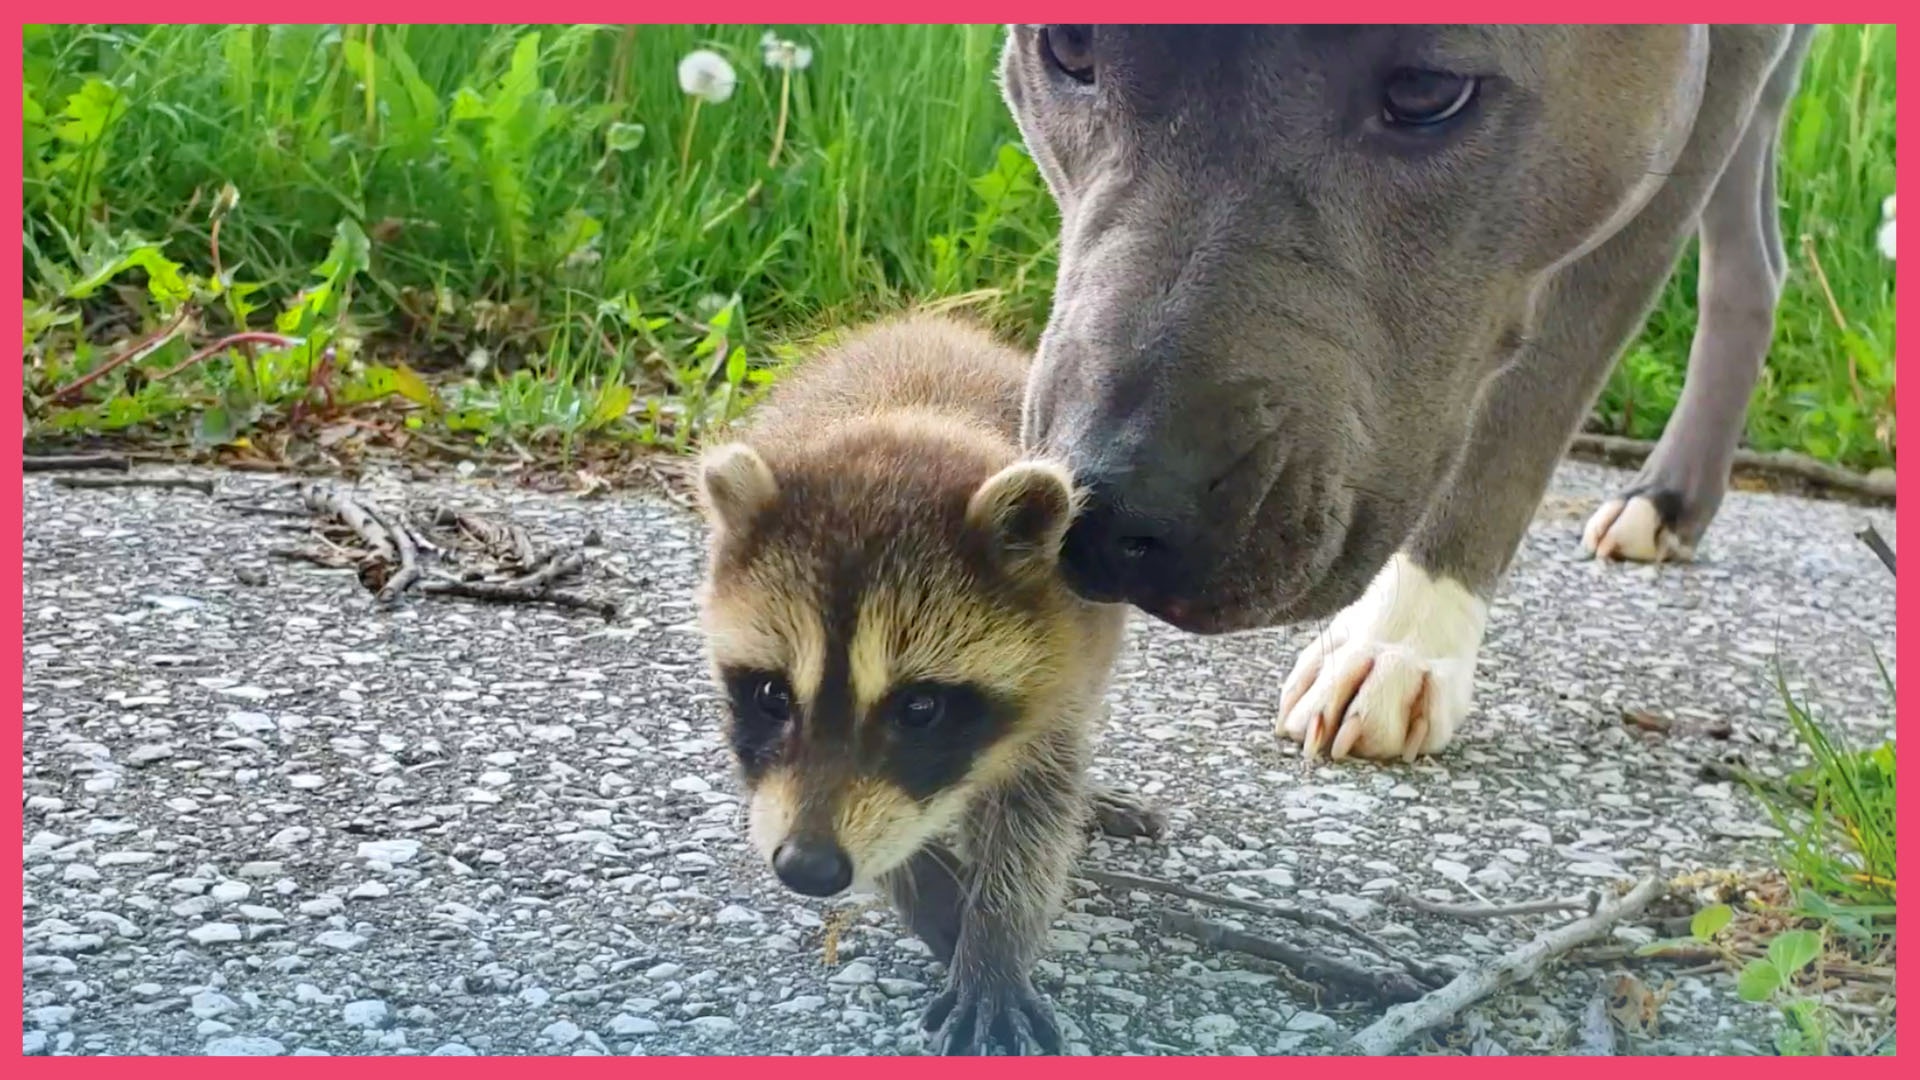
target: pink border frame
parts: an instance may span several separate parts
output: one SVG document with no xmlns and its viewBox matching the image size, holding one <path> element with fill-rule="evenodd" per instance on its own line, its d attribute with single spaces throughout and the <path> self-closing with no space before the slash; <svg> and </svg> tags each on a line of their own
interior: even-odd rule
<svg viewBox="0 0 1920 1080">
<path fill-rule="evenodd" d="M 917 5 L 917 20 L 894 20 L 901 6 L 872 0 L 818 0 L 784 3 L 707 0 L 696 8 L 712 22 L 750 24 L 936 22 L 931 14 L 954 14 L 957 22 L 1001 22 L 1083 12 L 1095 20 L 1143 22 L 1267 22 L 1285 10 L 1282 5 L 1199 0 L 1177 6 L 1185 20 L 1166 20 L 1169 4 L 1122 0 L 1088 3 L 931 2 Z M 830 1059 L 725 1057 L 710 1059 L 641 1059 L 646 1065 L 615 1059 L 570 1058 L 565 1068 L 616 1076 L 644 1075 L 656 1067 L 701 1072 L 713 1078 L 750 1077 L 766 1062 L 788 1076 L 845 1077 L 874 1069 L 874 1075 L 904 1067 L 893 1061 L 844 1062 Z M 514 23 L 527 13 L 525 4 L 488 0 L 413 0 L 409 3 L 339 0 L 329 7 L 337 22 Z M 1598 22 L 1669 22 L 1681 9 L 1711 22 L 1795 21 L 1793 15 L 1812 15 L 1814 4 L 1770 2 L 1618 0 L 1589 10 Z M 144 1077 L 244 1075 L 261 1066 L 255 1059 L 173 1058 L 27 1058 L 20 1065 L 31 1075 L 114 1076 L 132 1066 Z M 1289 1073 L 1368 1077 L 1401 1075 L 1405 1069 L 1463 1077 L 1532 1076 L 1525 1059 L 1426 1058 L 1384 1061 L 1330 1061 L 1308 1058 L 1289 1060 Z M 687 7 L 612 0 L 554 0 L 542 10 L 581 22 L 657 24 L 680 22 L 652 16 L 693 13 Z M 443 1059 L 368 1058 L 357 1066 L 397 1077 L 416 1069 L 468 1078 L 518 1076 L 524 1059 Z M 1008 1059 L 994 1068 L 1069 1072 L 1092 1078 L 1158 1075 L 1168 1064 L 1144 1058 Z M 7 636 L 22 632 L 21 534 L 23 486 L 8 485 L 0 512 L 17 557 L 0 569 L 10 601 L 0 609 Z M 1647 1059 L 1643 1067 L 1690 1077 L 1727 1072 L 1745 1077 L 1802 1075 L 1807 1066 L 1784 1059 L 1728 1060 L 1721 1066 L 1687 1060 Z M 9 236 L 21 235 L 23 130 L 17 104 L 0 111 L 10 132 L 0 143 L 0 178 L 8 187 Z M 1542 22 L 1543 8 L 1535 3 L 1479 1 L 1445 13 L 1449 21 Z M 233 0 L 203 0 L 186 10 L 196 23 L 248 23 L 277 13 Z M 1855 1 L 1827 14 L 1837 23 L 1897 23 L 1896 3 Z M 14 691 L 0 708 L 9 735 L 22 738 L 22 654 L 9 652 L 5 662 Z M 5 27 L 4 86 L 21 85 L 23 18 L 19 14 Z M 1259 1058 L 1208 1058 L 1205 1067 L 1213 1078 L 1261 1076 L 1273 1065 Z M 96 0 L 95 13 L 107 20 L 142 24 L 155 8 L 126 0 Z M 1593 1076 L 1612 1076 L 1624 1066 L 1618 1059 L 1568 1058 L 1552 1067 Z M 276 1058 L 271 1069 L 316 1074 L 343 1068 L 339 1058 Z M 1412 21 L 1435 21 L 1432 6 L 1395 0 L 1374 5 L 1382 20 L 1404 11 Z M 976 1066 L 965 1060 L 926 1058 L 909 1068 L 956 1076 Z M 23 259 L 19 246 L 0 266 L 7 292 L 22 287 Z M 1891 1075 L 1893 1058 L 1848 1062 L 1843 1068 L 1859 1075 Z M 14 446 L 22 431 L 10 410 L 0 410 L 0 445 Z M 1910 770 L 1898 793 L 1902 821 L 1919 780 Z M 8 895 L 22 896 L 23 864 L 7 864 Z M 20 393 L 22 370 L 0 363 L 7 394 Z M 22 826 L 22 812 L 10 797 L 0 807 L 13 834 Z M 7 304 L 1 314 L 9 335 L 20 332 L 23 310 Z M 4 935 L 10 970 L 20 970 L 22 939 Z M 1896 407 L 1914 414 L 1916 392 L 1896 391 Z M 24 987 L 5 981 L 6 1001 L 18 1007 Z M 1902 290 L 1896 294 L 1896 318 L 1910 306 Z M 1904 142 L 1910 126 L 1902 112 L 1896 135 Z M 1904 661 L 1895 654 L 1897 675 L 1904 678 Z M 1904 48 L 1897 46 L 1898 67 L 1904 69 Z M 1902 610 L 1907 588 L 1896 594 Z M 52 23 L 79 21 L 50 17 Z"/>
</svg>

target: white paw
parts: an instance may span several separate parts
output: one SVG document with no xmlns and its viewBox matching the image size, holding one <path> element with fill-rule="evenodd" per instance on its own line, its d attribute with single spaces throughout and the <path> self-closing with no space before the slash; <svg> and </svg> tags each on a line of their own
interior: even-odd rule
<svg viewBox="0 0 1920 1080">
<path fill-rule="evenodd" d="M 1454 580 L 1433 578 L 1402 554 L 1395 554 L 1360 600 L 1348 607 L 1301 653 L 1283 689 L 1280 729 L 1285 736 L 1301 743 L 1309 760 L 1325 747 L 1334 761 L 1350 756 L 1382 760 L 1436 753 L 1449 743 L 1470 708 L 1475 667 L 1487 616 L 1487 605 Z"/>
<path fill-rule="evenodd" d="M 1692 560 L 1694 549 L 1663 523 L 1660 513 L 1651 500 L 1643 496 L 1635 496 L 1628 500 L 1613 499 L 1600 506 L 1586 523 L 1581 542 L 1583 553 L 1604 560 L 1623 560 L 1647 563 Z"/>
</svg>

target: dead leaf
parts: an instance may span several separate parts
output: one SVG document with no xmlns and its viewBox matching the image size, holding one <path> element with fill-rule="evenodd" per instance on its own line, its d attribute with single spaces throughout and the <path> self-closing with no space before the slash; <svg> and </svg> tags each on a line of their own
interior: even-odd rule
<svg viewBox="0 0 1920 1080">
<path fill-rule="evenodd" d="M 1671 979 L 1658 990 L 1652 990 L 1632 974 L 1622 973 L 1612 979 L 1607 992 L 1607 1013 L 1625 1034 L 1638 1036 L 1658 1034 L 1660 1022 L 1660 1011 L 1675 986 Z"/>
</svg>

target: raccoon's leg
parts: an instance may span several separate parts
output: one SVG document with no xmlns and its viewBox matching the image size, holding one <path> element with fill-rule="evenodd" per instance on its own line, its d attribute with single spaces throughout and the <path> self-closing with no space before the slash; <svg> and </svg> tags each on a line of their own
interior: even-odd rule
<svg viewBox="0 0 1920 1080">
<path fill-rule="evenodd" d="M 1093 785 L 1089 791 L 1092 814 L 1090 824 L 1104 835 L 1122 839 L 1136 837 L 1159 838 L 1166 828 L 1165 813 L 1143 796 L 1129 790 L 1105 785 Z"/>
<path fill-rule="evenodd" d="M 1061 1034 L 1050 1005 L 1031 984 L 1030 971 L 1045 942 L 1048 926 L 1064 899 L 1069 874 L 1087 838 L 1082 824 L 1090 813 L 1084 782 L 1084 758 L 1077 747 L 1061 746 L 1054 755 L 1039 751 L 1040 761 L 1003 787 L 982 797 L 964 824 L 966 890 L 958 937 L 945 986 L 925 1011 L 924 1025 L 932 1034 L 930 1049 L 944 1055 L 977 1055 L 998 1048 L 1019 1056 L 1032 1043 L 1048 1054 L 1061 1052 Z"/>
<path fill-rule="evenodd" d="M 929 845 L 915 855 L 903 866 L 887 875 L 885 883 L 896 910 L 911 931 L 924 942 L 941 963 L 950 963 L 959 937 L 965 894 L 961 878 L 964 872 L 957 854 L 940 845 Z"/>
</svg>

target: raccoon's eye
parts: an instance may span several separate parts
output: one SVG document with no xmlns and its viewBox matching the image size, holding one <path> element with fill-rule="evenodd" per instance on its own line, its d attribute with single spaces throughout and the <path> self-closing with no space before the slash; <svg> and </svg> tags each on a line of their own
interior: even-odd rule
<svg viewBox="0 0 1920 1080">
<path fill-rule="evenodd" d="M 925 729 L 937 723 L 945 712 L 945 703 L 941 695 L 926 690 L 906 694 L 901 700 L 896 713 L 897 723 L 905 729 Z"/>
<path fill-rule="evenodd" d="M 763 679 L 756 683 L 752 692 L 752 699 L 754 706 L 764 719 L 774 722 L 783 722 L 788 719 L 791 709 L 791 694 L 784 680 L 777 677 Z"/>
</svg>

